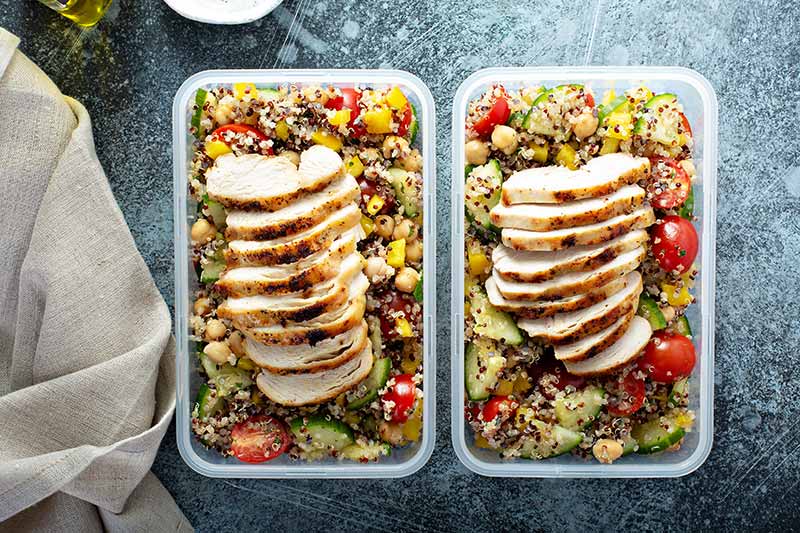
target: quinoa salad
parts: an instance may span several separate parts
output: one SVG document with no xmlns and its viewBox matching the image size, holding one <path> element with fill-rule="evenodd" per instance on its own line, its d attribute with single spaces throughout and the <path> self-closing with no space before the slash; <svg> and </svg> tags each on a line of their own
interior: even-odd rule
<svg viewBox="0 0 800 533">
<path fill-rule="evenodd" d="M 503 459 L 542 459 L 569 454 L 607 464 L 625 460 L 625 455 L 676 451 L 694 424 L 695 414 L 689 407 L 689 393 L 696 356 L 687 310 L 692 305 L 698 247 L 693 186 L 696 177 L 691 126 L 676 94 L 654 94 L 645 86 L 620 87 L 596 94 L 589 85 L 572 84 L 551 87 L 494 85 L 469 102 L 464 133 L 465 174 L 465 417 L 473 432 L 475 447 L 496 451 Z"/>
<path fill-rule="evenodd" d="M 286 455 L 293 460 L 311 461 L 332 458 L 365 463 L 390 455 L 394 448 L 412 445 L 421 439 L 423 415 L 423 163 L 417 140 L 419 125 L 415 107 L 400 87 L 339 86 L 290 84 L 265 87 L 246 82 L 198 89 L 190 112 L 193 141 L 188 188 L 198 207 L 191 225 L 191 255 L 197 279 L 189 325 L 196 371 L 203 377 L 191 415 L 191 430 L 202 445 L 244 462 L 258 463 Z"/>
</svg>

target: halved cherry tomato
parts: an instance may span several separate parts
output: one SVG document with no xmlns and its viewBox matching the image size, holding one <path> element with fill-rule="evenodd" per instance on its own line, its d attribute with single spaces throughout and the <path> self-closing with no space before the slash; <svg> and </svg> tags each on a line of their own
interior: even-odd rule
<svg viewBox="0 0 800 533">
<path fill-rule="evenodd" d="M 686 116 L 682 113 L 680 113 L 680 116 L 684 129 L 688 132 L 689 136 L 693 137 L 693 132 L 689 122 Z"/>
<path fill-rule="evenodd" d="M 483 422 L 490 422 L 495 420 L 499 415 L 504 419 L 513 415 L 514 411 L 520 404 L 506 396 L 493 396 L 485 405 L 482 411 Z"/>
<path fill-rule="evenodd" d="M 690 375 L 696 362 L 696 353 L 691 340 L 685 336 L 666 330 L 661 330 L 654 333 L 652 338 L 645 348 L 644 354 L 639 361 L 639 366 L 655 381 L 665 383 L 672 383 Z"/>
<path fill-rule="evenodd" d="M 398 339 L 399 335 L 396 328 L 396 316 L 397 312 L 402 313 L 402 317 L 409 321 L 413 327 L 419 325 L 420 317 L 419 305 L 411 295 L 392 290 L 386 290 L 375 295 L 376 300 L 380 303 L 380 325 L 383 338 L 390 340 Z"/>
<path fill-rule="evenodd" d="M 366 135 L 366 128 L 361 124 L 355 124 L 355 121 L 360 111 L 359 107 L 361 95 L 361 93 L 352 88 L 341 88 L 342 95 L 334 97 L 329 99 L 325 106 L 326 108 L 336 110 L 347 109 L 351 110 L 351 117 L 348 125 L 353 131 L 354 135 L 359 136 Z"/>
<path fill-rule="evenodd" d="M 698 235 L 692 224 L 682 217 L 671 215 L 664 218 L 662 223 L 655 225 L 652 234 L 652 251 L 661 268 L 666 271 L 678 270 L 684 272 L 689 271 L 698 251 Z"/>
<path fill-rule="evenodd" d="M 245 134 L 252 133 L 255 138 L 259 141 L 265 141 L 269 139 L 263 132 L 252 126 L 245 124 L 229 124 L 220 127 L 213 131 L 212 135 L 216 136 L 216 138 L 223 142 L 226 142 L 223 136 L 224 132 L 231 132 L 235 134 Z M 267 150 L 268 154 L 272 155 L 274 150 L 270 146 Z"/>
<path fill-rule="evenodd" d="M 484 116 L 474 124 L 473 129 L 480 137 L 485 137 L 491 134 L 495 126 L 501 124 L 505 124 L 510 116 L 510 110 L 507 99 L 504 95 L 498 96 L 486 115 Z"/>
<path fill-rule="evenodd" d="M 412 121 L 413 117 L 413 112 L 410 104 L 405 107 L 398 129 L 397 135 L 402 137 L 408 133 L 409 127 Z"/>
<path fill-rule="evenodd" d="M 556 379 L 548 378 L 549 385 L 559 390 L 563 391 L 568 386 L 573 386 L 576 390 L 585 386 L 586 382 L 585 378 L 568 373 L 562 363 L 551 358 L 545 361 L 541 361 L 534 369 L 533 381 L 540 384 L 540 389 L 542 395 L 551 400 L 555 398 L 551 392 L 541 385 L 542 380 L 547 375 L 551 375 Z"/>
<path fill-rule="evenodd" d="M 270 460 L 280 455 L 288 448 L 290 441 L 284 423 L 270 416 L 263 415 L 252 417 L 235 425 L 231 432 L 231 450 L 235 457 L 242 461 L 252 463 L 258 463 Z"/>
<path fill-rule="evenodd" d="M 631 371 L 626 376 L 618 375 L 606 386 L 609 393 L 607 408 L 609 413 L 614 416 L 628 416 L 634 413 L 640 409 L 644 403 L 645 397 L 645 380 L 634 375 L 636 371 Z"/>
<path fill-rule="evenodd" d="M 585 97 L 586 105 L 590 107 L 595 107 L 595 102 L 592 94 L 588 93 L 585 93 Z"/>
<path fill-rule="evenodd" d="M 416 386 L 410 374 L 401 374 L 393 378 L 395 382 L 381 398 L 385 401 L 395 402 L 391 414 L 391 418 L 393 422 L 398 423 L 406 422 L 413 411 L 416 397 Z"/>
<path fill-rule="evenodd" d="M 674 159 L 664 158 L 651 158 L 653 172 L 651 184 L 648 188 L 652 193 L 658 189 L 662 190 L 654 196 L 650 202 L 652 206 L 661 209 L 670 209 L 682 205 L 688 198 L 691 186 L 691 180 L 685 170 Z"/>
</svg>

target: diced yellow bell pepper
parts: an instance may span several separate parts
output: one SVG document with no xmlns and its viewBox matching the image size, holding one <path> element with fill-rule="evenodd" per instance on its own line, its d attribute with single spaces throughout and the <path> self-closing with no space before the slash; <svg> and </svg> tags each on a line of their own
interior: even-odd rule
<svg viewBox="0 0 800 533">
<path fill-rule="evenodd" d="M 679 413 L 675 418 L 676 423 L 680 428 L 688 429 L 692 427 L 694 421 L 692 416 L 686 413 Z"/>
<path fill-rule="evenodd" d="M 574 148 L 568 144 L 564 144 L 556 155 L 555 159 L 558 164 L 566 167 L 572 170 L 576 170 L 578 168 L 578 164 L 577 154 Z"/>
<path fill-rule="evenodd" d="M 672 306 L 686 306 L 690 304 L 693 299 L 686 284 L 684 284 L 679 291 L 676 286 L 666 283 L 662 283 L 661 290 L 666 293 L 668 303 Z"/>
<path fill-rule="evenodd" d="M 334 126 L 347 125 L 350 121 L 351 115 L 351 111 L 348 109 L 343 109 L 334 112 L 332 116 L 329 119 L 329 123 Z"/>
<path fill-rule="evenodd" d="M 324 130 L 317 130 L 312 135 L 311 139 L 316 144 L 325 146 L 335 151 L 339 151 L 342 148 L 343 144 L 342 140 L 338 137 Z"/>
<path fill-rule="evenodd" d="M 469 252 L 468 257 L 468 261 L 470 274 L 477 277 L 486 276 L 491 265 L 491 263 L 487 256 L 479 250 Z"/>
<path fill-rule="evenodd" d="M 633 122 L 633 115 L 628 112 L 614 112 L 604 119 L 603 126 L 607 128 L 606 136 L 622 140 L 626 140 L 630 138 L 632 134 L 634 125 Z"/>
<path fill-rule="evenodd" d="M 357 178 L 362 175 L 364 170 L 364 166 L 358 156 L 353 156 L 347 163 L 347 168 L 350 175 Z"/>
<path fill-rule="evenodd" d="M 400 366 L 404 373 L 409 374 L 415 374 L 417 369 L 419 365 L 419 360 L 414 360 L 409 357 L 404 357 L 402 361 Z"/>
<path fill-rule="evenodd" d="M 404 266 L 406 254 L 406 243 L 405 239 L 398 239 L 400 240 L 391 241 L 388 246 L 387 253 L 387 264 L 395 268 L 400 268 Z"/>
<path fill-rule="evenodd" d="M 616 92 L 612 89 L 605 92 L 603 98 L 601 102 L 601 105 L 607 105 L 613 101 L 616 97 Z"/>
<path fill-rule="evenodd" d="M 402 429 L 403 436 L 409 441 L 416 442 L 421 437 L 422 421 L 422 403 L 418 400 L 413 412 L 405 424 L 403 424 Z"/>
<path fill-rule="evenodd" d="M 483 449 L 492 449 L 492 448 L 487 439 L 480 434 L 476 434 L 474 440 L 474 444 L 476 448 Z"/>
<path fill-rule="evenodd" d="M 212 141 L 205 144 L 205 152 L 210 158 L 215 160 L 218 156 L 232 152 L 232 151 L 229 145 L 222 141 Z"/>
<path fill-rule="evenodd" d="M 373 195 L 370 199 L 367 204 L 367 210 L 369 214 L 374 216 L 376 214 L 383 208 L 385 202 L 381 197 L 377 195 Z"/>
<path fill-rule="evenodd" d="M 513 389 L 514 393 L 524 393 L 531 389 L 532 385 L 525 376 L 519 375 L 515 381 Z"/>
<path fill-rule="evenodd" d="M 361 221 L 361 226 L 365 233 L 367 237 L 374 231 L 375 224 L 372 219 L 362 214 Z"/>
<path fill-rule="evenodd" d="M 247 82 L 237 83 L 233 84 L 234 97 L 241 100 L 246 96 L 250 98 L 254 98 L 258 95 L 258 91 L 253 83 Z"/>
<path fill-rule="evenodd" d="M 363 120 L 368 133 L 373 134 L 384 134 L 391 133 L 391 127 L 392 113 L 390 108 L 383 106 L 379 106 L 373 110 L 365 111 Z"/>
<path fill-rule="evenodd" d="M 507 380 L 502 379 L 498 381 L 498 385 L 494 392 L 494 394 L 502 396 L 507 396 L 512 394 L 514 389 L 514 382 Z"/>
<path fill-rule="evenodd" d="M 547 143 L 543 145 L 536 144 L 535 142 L 530 142 L 528 147 L 534 151 L 533 160 L 539 163 L 546 163 L 549 151 L 549 147 Z"/>
<path fill-rule="evenodd" d="M 282 120 L 277 123 L 275 129 L 276 136 L 281 140 L 286 141 L 289 136 L 289 127 L 286 121 Z"/>
<path fill-rule="evenodd" d="M 410 324 L 406 319 L 401 317 L 395 320 L 395 324 L 397 333 L 402 337 L 413 337 L 413 330 Z"/>
<path fill-rule="evenodd" d="M 397 110 L 404 110 L 408 103 L 407 99 L 399 87 L 395 86 L 389 92 L 386 97 L 386 102 L 393 108 Z"/>
<path fill-rule="evenodd" d="M 606 137 L 600 150 L 600 155 L 603 155 L 612 153 L 616 153 L 619 149 L 620 140 L 615 138 L 610 137 Z"/>
<path fill-rule="evenodd" d="M 239 359 L 236 366 L 242 369 L 248 371 L 255 370 L 256 366 L 248 357 L 244 357 Z"/>
</svg>

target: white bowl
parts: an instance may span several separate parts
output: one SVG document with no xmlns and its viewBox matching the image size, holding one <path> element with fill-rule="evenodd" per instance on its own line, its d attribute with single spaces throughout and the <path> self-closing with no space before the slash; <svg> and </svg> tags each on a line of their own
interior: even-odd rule
<svg viewBox="0 0 800 533">
<path fill-rule="evenodd" d="M 276 8 L 283 0 L 164 0 L 175 12 L 188 19 L 211 24 L 224 24 L 228 25 L 248 23 L 260 19 Z"/>
</svg>

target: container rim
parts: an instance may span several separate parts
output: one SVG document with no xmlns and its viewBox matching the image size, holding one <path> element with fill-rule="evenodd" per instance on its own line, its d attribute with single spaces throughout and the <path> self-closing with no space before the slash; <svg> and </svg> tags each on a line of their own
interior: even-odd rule
<svg viewBox="0 0 800 533">
<path fill-rule="evenodd" d="M 695 70 L 683 67 L 649 66 L 547 66 L 543 67 L 493 67 L 474 72 L 460 84 L 453 101 L 452 144 L 452 176 L 451 215 L 453 219 L 451 234 L 452 313 L 451 318 L 451 432 L 452 444 L 459 459 L 467 468 L 480 475 L 491 477 L 585 478 L 639 478 L 680 477 L 692 473 L 702 465 L 710 454 L 713 443 L 714 419 L 713 415 L 714 365 L 716 202 L 718 151 L 718 104 L 716 94 L 710 82 Z M 480 86 L 487 83 L 532 82 L 549 79 L 566 80 L 606 81 L 640 79 L 684 82 L 693 88 L 699 96 L 703 107 L 703 151 L 702 172 L 703 196 L 701 276 L 703 300 L 701 304 L 702 350 L 699 358 L 705 371 L 700 375 L 700 399 L 704 431 L 700 432 L 696 449 L 685 460 L 669 464 L 624 464 L 606 465 L 595 463 L 565 465 L 543 461 L 510 461 L 503 463 L 488 463 L 471 452 L 465 438 L 463 378 L 464 331 L 463 300 L 463 171 L 464 155 L 462 135 L 469 96 Z"/>
<path fill-rule="evenodd" d="M 173 100 L 172 116 L 173 130 L 173 168 L 175 292 L 176 378 L 176 438 L 180 455 L 190 468 L 204 476 L 219 478 L 319 478 L 334 479 L 357 478 L 396 478 L 408 476 L 418 471 L 429 461 L 435 447 L 436 407 L 436 260 L 435 254 L 436 214 L 435 103 L 429 88 L 417 77 L 403 70 L 309 69 L 220 69 L 201 71 L 187 78 L 178 89 Z M 423 164 L 424 244 L 423 269 L 425 273 L 423 321 L 423 373 L 425 388 L 423 400 L 423 436 L 417 450 L 407 461 L 398 464 L 372 463 L 307 463 L 298 461 L 285 465 L 235 463 L 225 464 L 212 463 L 199 455 L 192 445 L 190 379 L 193 369 L 189 363 L 188 344 L 188 319 L 189 277 L 186 267 L 188 258 L 187 199 L 188 168 L 186 157 L 188 132 L 187 110 L 196 89 L 206 84 L 227 84 L 241 81 L 284 84 L 292 83 L 400 85 L 411 91 L 420 104 L 419 117 Z"/>
</svg>

